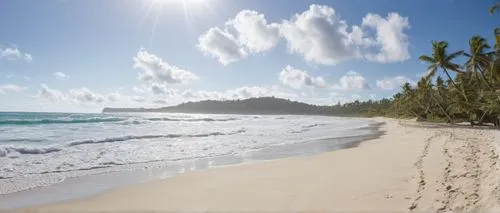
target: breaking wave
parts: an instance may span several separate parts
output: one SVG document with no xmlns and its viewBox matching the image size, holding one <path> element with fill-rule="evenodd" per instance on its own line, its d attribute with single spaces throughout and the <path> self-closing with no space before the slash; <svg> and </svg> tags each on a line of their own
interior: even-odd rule
<svg viewBox="0 0 500 213">
<path fill-rule="evenodd" d="M 60 148 L 52 147 L 38 147 L 40 148 L 34 147 L 0 147 L 0 157 L 4 157 L 8 155 L 7 154 L 15 152 L 21 154 L 43 154 L 61 151 L 61 149 Z"/>
<path fill-rule="evenodd" d="M 86 144 L 92 144 L 107 143 L 120 142 L 130 140 L 148 139 L 163 138 L 178 138 L 182 137 L 191 138 L 206 137 L 213 136 L 232 135 L 240 133 L 245 132 L 244 128 L 234 132 L 226 133 L 219 132 L 215 132 L 200 134 L 173 134 L 151 135 L 140 135 L 134 136 L 136 135 L 125 136 L 115 137 L 98 140 L 94 140 L 90 139 L 90 140 L 75 141 L 68 144 L 68 146 L 74 146 Z"/>
<path fill-rule="evenodd" d="M 29 125 L 50 124 L 71 124 L 92 123 L 114 122 L 124 121 L 126 119 L 120 118 L 90 118 L 88 119 L 14 119 L 0 120 L 0 126 L 5 125 Z"/>
<path fill-rule="evenodd" d="M 227 121 L 229 121 L 240 120 L 236 118 L 197 118 L 150 118 L 146 120 L 153 121 L 179 121 L 196 122 L 203 121 L 208 122 Z"/>
</svg>

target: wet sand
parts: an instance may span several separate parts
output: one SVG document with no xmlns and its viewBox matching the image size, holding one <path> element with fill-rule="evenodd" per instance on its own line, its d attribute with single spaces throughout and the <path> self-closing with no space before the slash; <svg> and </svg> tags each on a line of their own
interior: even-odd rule
<svg viewBox="0 0 500 213">
<path fill-rule="evenodd" d="M 413 121 L 405 121 L 379 118 L 375 120 L 387 122 L 380 129 L 386 133 L 378 138 L 364 142 L 356 147 L 309 156 L 258 162 L 251 164 L 226 166 L 219 168 L 191 172 L 163 180 L 124 187 L 84 199 L 23 209 L 13 210 L 18 212 L 114 211 L 169 211 L 192 212 L 196 211 L 231 212 L 288 212 L 292 211 L 319 212 L 331 211 L 410 212 L 431 212 L 444 211 L 467 212 L 479 210 L 496 210 L 500 201 L 500 178 L 498 166 L 498 142 L 495 137 L 499 135 L 495 130 L 452 127 L 445 125 L 419 124 Z"/>
</svg>

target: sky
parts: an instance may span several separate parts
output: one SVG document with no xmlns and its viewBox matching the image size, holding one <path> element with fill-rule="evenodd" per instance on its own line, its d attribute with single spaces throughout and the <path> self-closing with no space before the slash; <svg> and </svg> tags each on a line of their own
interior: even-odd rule
<svg viewBox="0 0 500 213">
<path fill-rule="evenodd" d="M 487 11 L 493 0 L 474 1 L 470 0 L 379 0 L 375 1 L 359 0 L 167 0 L 21 0 L 5 0 L 0 3 L 0 24 L 2 28 L 0 35 L 0 111 L 100 112 L 103 107 L 159 107 L 179 104 L 183 102 L 209 99 L 218 100 L 244 99 L 254 97 L 272 96 L 314 104 L 325 105 L 361 100 L 390 98 L 405 81 L 414 84 L 425 72 L 427 65 L 417 61 L 421 54 L 431 54 L 431 41 L 444 40 L 450 42 L 449 51 L 466 50 L 470 36 L 481 35 L 493 44 L 493 29 L 500 24 L 500 14 L 489 15 Z"/>
</svg>

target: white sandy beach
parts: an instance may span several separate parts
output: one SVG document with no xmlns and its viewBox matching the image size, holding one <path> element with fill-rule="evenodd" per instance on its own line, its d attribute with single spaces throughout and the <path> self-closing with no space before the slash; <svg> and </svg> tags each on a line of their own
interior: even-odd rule
<svg viewBox="0 0 500 213">
<path fill-rule="evenodd" d="M 409 121 L 401 121 L 386 119 L 376 119 L 387 122 L 380 128 L 387 133 L 379 138 L 362 143 L 359 147 L 320 154 L 315 156 L 292 158 L 192 172 L 164 180 L 143 184 L 124 187 L 85 199 L 58 204 L 47 205 L 14 211 L 42 211 L 46 212 L 81 211 L 177 211 L 186 212 L 203 211 L 226 212 L 293 212 L 302 211 L 309 212 L 338 211 L 403 212 L 470 211 L 496 208 L 500 202 L 500 172 L 498 168 L 498 148 L 494 130 L 447 127 L 443 125 L 424 125 Z"/>
</svg>

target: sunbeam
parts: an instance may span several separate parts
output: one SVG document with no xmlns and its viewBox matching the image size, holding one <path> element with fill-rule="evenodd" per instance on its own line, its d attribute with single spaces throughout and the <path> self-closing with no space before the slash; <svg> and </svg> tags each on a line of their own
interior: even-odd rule
<svg viewBox="0 0 500 213">
<path fill-rule="evenodd" d="M 214 0 L 149 0 L 143 2 L 148 2 L 149 4 L 145 13 L 142 17 L 140 21 L 140 26 L 142 26 L 145 20 L 151 15 L 153 15 L 153 24 L 149 41 L 150 44 L 154 37 L 155 32 L 158 26 L 161 22 L 160 17 L 166 10 L 170 9 L 174 9 L 182 7 L 182 11 L 186 27 L 190 28 L 191 22 L 191 17 L 195 12 L 200 11 L 200 12 L 205 11 L 212 13 L 214 12 L 212 7 L 207 3 L 210 1 L 212 4 Z"/>
</svg>

